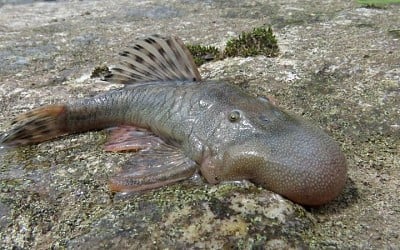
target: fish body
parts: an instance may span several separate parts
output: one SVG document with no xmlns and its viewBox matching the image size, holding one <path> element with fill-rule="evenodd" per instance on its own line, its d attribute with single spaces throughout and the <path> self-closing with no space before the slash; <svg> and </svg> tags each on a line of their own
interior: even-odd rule
<svg viewBox="0 0 400 250">
<path fill-rule="evenodd" d="M 91 98 L 72 101 L 65 104 L 44 106 L 17 117 L 12 126 L 0 139 L 0 143 L 7 146 L 18 146 L 37 143 L 63 135 L 113 127 L 109 141 L 104 148 L 109 151 L 139 151 L 126 165 L 122 171 L 110 180 L 110 188 L 115 191 L 135 191 L 155 188 L 187 178 L 199 170 L 208 182 L 217 183 L 224 181 L 246 179 L 284 196 L 295 202 L 306 205 L 319 205 L 324 204 L 337 197 L 345 185 L 347 170 L 345 158 L 338 145 L 321 130 L 300 118 L 282 110 L 264 98 L 253 97 L 237 87 L 223 81 L 206 81 L 202 80 L 187 49 L 178 38 L 167 38 L 153 36 L 146 39 L 137 40 L 135 44 L 121 53 L 121 64 L 114 69 L 112 74 L 107 77 L 107 81 L 125 84 L 124 88 L 110 91 Z"/>
</svg>

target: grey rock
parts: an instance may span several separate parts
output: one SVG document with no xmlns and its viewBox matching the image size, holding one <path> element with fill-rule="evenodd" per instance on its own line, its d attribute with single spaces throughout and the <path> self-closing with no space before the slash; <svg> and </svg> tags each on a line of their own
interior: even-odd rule
<svg viewBox="0 0 400 250">
<path fill-rule="evenodd" d="M 0 148 L 0 244 L 4 249 L 33 248 L 107 249 L 208 248 L 316 248 L 399 248 L 400 200 L 398 193 L 400 170 L 399 162 L 400 48 L 399 38 L 391 31 L 400 29 L 400 5 L 388 5 L 382 9 L 363 8 L 354 1 L 333 1 L 320 3 L 313 1 L 179 1 L 118 1 L 114 2 L 86 1 L 37 2 L 33 1 L 0 1 L 0 131 L 5 131 L 10 120 L 18 114 L 37 106 L 95 94 L 118 86 L 97 83 L 90 76 L 94 68 L 115 63 L 116 53 L 134 39 L 155 33 L 179 35 L 186 42 L 222 47 L 230 37 L 264 24 L 272 25 L 282 53 L 276 58 L 231 58 L 203 65 L 200 70 L 203 76 L 214 79 L 227 78 L 254 94 L 273 95 L 280 106 L 306 117 L 327 130 L 342 146 L 349 162 L 349 180 L 343 194 L 334 202 L 320 208 L 304 208 L 249 183 L 212 185 L 191 181 L 187 181 L 147 193 L 130 195 L 112 195 L 107 188 L 107 180 L 121 163 L 133 155 L 104 153 L 102 149 L 106 134 L 100 131 L 70 136 L 35 146 L 12 150 Z"/>
</svg>

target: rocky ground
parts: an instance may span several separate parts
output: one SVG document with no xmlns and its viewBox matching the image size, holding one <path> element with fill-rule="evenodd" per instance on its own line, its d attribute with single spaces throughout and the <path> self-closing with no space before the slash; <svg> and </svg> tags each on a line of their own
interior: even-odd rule
<svg viewBox="0 0 400 250">
<path fill-rule="evenodd" d="M 273 96 L 282 107 L 307 118 L 323 128 L 340 143 L 348 159 L 349 179 L 343 194 L 335 201 L 320 208 L 304 208 L 250 183 L 231 183 L 212 186 L 197 180 L 191 180 L 143 194 L 130 195 L 112 194 L 107 189 L 107 178 L 113 174 L 117 166 L 133 155 L 105 153 L 102 148 L 106 135 L 101 131 L 75 135 L 34 146 L 0 152 L 0 245 L 6 249 L 78 248 L 82 249 L 226 248 L 240 249 L 259 248 L 312 248 L 316 249 L 375 248 L 395 249 L 400 247 L 400 179 L 399 140 L 400 136 L 400 4 L 389 5 L 377 8 L 365 8 L 353 1 L 260 1 L 185 0 L 157 1 L 84 1 L 60 2 L 0 1 L 0 131 L 5 131 L 10 120 L 17 114 L 38 106 L 92 95 L 115 87 L 90 77 L 95 68 L 113 65 L 116 53 L 134 39 L 155 33 L 179 35 L 186 42 L 222 47 L 229 38 L 262 25 L 271 25 L 277 37 L 280 49 L 279 57 L 229 58 L 201 66 L 202 77 L 213 79 L 228 79 L 253 93 Z"/>
</svg>

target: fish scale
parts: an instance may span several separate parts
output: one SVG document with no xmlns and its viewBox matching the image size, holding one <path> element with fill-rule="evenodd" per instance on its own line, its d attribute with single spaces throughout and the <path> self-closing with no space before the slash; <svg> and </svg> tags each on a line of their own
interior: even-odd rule
<svg viewBox="0 0 400 250">
<path fill-rule="evenodd" d="M 224 181 L 239 180 L 248 180 L 300 204 L 315 206 L 324 204 L 336 198 L 340 193 L 345 185 L 347 177 L 347 166 L 345 157 L 341 151 L 339 145 L 320 129 L 299 117 L 282 110 L 264 98 L 255 98 L 238 87 L 223 81 L 212 81 L 202 80 L 189 52 L 179 38 L 154 35 L 144 39 L 139 39 L 131 46 L 120 53 L 120 62 L 105 79 L 109 82 L 125 84 L 123 88 L 110 91 L 91 98 L 73 100 L 65 104 L 43 106 L 18 116 L 12 124 L 9 130 L 0 136 L 0 147 L 14 147 L 43 142 L 63 135 L 109 128 L 110 135 L 105 147 L 105 151 L 137 151 L 109 181 L 109 187 L 113 192 L 140 191 L 156 188 L 189 178 L 199 170 L 207 182 L 214 184 Z"/>
</svg>

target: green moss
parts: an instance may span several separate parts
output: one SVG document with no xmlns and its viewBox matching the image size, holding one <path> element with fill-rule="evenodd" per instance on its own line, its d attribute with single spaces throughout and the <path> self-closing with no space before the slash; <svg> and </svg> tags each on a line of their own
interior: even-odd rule
<svg viewBox="0 0 400 250">
<path fill-rule="evenodd" d="M 187 47 L 193 56 L 195 62 L 197 66 L 199 66 L 209 61 L 217 60 L 221 57 L 221 53 L 217 48 L 213 46 L 193 45 L 188 44 Z"/>
<path fill-rule="evenodd" d="M 385 7 L 386 5 L 391 4 L 399 4 L 400 2 L 400 0 L 357 0 L 357 2 L 367 8 L 376 8 L 380 9 Z"/>
<path fill-rule="evenodd" d="M 216 47 L 212 46 L 195 45 L 185 44 L 193 56 L 195 62 L 197 66 L 199 66 L 209 61 L 221 60 L 227 57 L 233 57 L 237 56 L 246 57 L 261 55 L 264 55 L 268 57 L 274 57 L 278 55 L 279 49 L 277 44 L 277 40 L 272 31 L 271 27 L 266 28 L 264 27 L 258 27 L 249 32 L 243 32 L 238 38 L 234 38 L 228 41 L 225 48 L 223 52 L 219 51 Z"/>
<path fill-rule="evenodd" d="M 277 40 L 275 36 L 272 31 L 271 27 L 266 28 L 264 27 L 254 28 L 251 32 L 244 32 L 237 38 L 232 39 L 228 41 L 225 49 L 223 54 L 226 57 L 240 56 L 245 57 L 260 55 L 264 55 L 268 57 L 274 57 L 278 55 L 279 49 L 277 44 Z"/>
<path fill-rule="evenodd" d="M 100 77 L 100 78 L 110 73 L 110 72 L 109 68 L 105 65 L 99 65 L 101 66 L 96 66 L 93 70 L 91 75 L 90 78 L 95 78 Z"/>
</svg>

